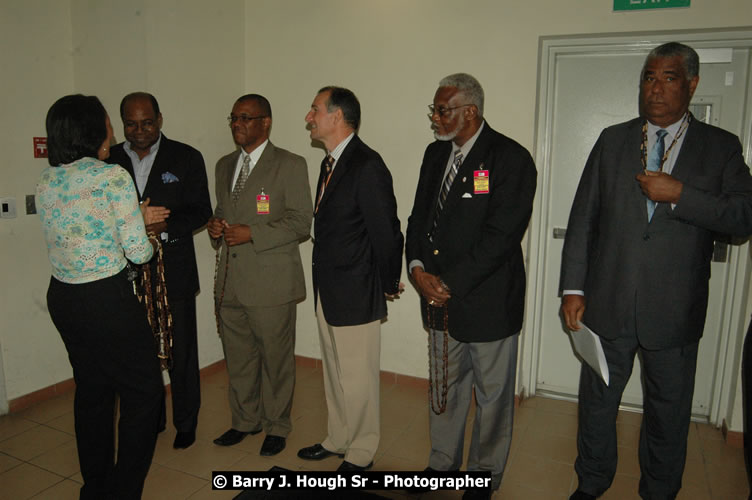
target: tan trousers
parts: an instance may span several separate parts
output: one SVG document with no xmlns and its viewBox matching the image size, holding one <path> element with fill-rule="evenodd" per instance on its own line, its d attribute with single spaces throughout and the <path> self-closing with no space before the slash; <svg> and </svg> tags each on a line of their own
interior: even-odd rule
<svg viewBox="0 0 752 500">
<path fill-rule="evenodd" d="M 359 466 L 367 466 L 372 460 L 378 447 L 380 436 L 380 400 L 379 383 L 380 361 L 380 320 L 360 325 L 340 327 L 331 326 L 326 322 L 319 297 L 317 308 L 317 315 L 322 356 L 324 383 L 328 415 L 328 435 L 321 445 L 329 451 L 345 454 L 345 460 Z"/>
<path fill-rule="evenodd" d="M 245 432 L 262 429 L 268 434 L 285 437 L 292 431 L 290 418 L 295 380 L 295 360 L 294 356 L 296 313 L 296 303 L 270 307 L 244 307 L 232 296 L 226 295 L 220 310 L 222 325 L 222 342 L 229 378 L 228 398 L 232 415 L 232 428 Z"/>
</svg>

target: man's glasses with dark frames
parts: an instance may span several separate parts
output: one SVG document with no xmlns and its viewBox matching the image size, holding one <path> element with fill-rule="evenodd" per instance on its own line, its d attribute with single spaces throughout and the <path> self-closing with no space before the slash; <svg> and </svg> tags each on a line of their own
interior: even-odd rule
<svg viewBox="0 0 752 500">
<path fill-rule="evenodd" d="M 471 104 L 465 104 L 453 107 L 444 107 L 442 106 L 436 107 L 431 103 L 428 107 L 430 112 L 428 115 L 429 118 L 433 118 L 434 113 L 438 113 L 439 117 L 443 118 L 449 114 L 454 110 L 464 107 L 473 105 Z"/>
<path fill-rule="evenodd" d="M 227 117 L 228 122 L 229 126 L 239 120 L 244 124 L 248 124 L 254 120 L 268 117 L 268 115 L 251 116 L 245 115 L 231 115 Z"/>
</svg>

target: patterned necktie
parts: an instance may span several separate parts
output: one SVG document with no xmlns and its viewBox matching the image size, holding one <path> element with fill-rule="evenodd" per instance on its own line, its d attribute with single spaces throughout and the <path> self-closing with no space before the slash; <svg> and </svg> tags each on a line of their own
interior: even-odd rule
<svg viewBox="0 0 752 500">
<path fill-rule="evenodd" d="M 327 155 L 322 162 L 321 166 L 322 174 L 321 172 L 322 180 L 319 195 L 314 212 L 317 213 L 319 206 L 325 190 L 328 184 L 333 172 L 334 159 L 331 155 Z M 326 175 L 324 178 L 324 173 Z"/>
<path fill-rule="evenodd" d="M 649 171 L 657 172 L 661 170 L 662 163 L 665 150 L 665 144 L 664 139 L 668 132 L 664 129 L 659 129 L 656 133 L 658 138 L 647 159 L 646 168 Z M 654 200 L 647 199 L 647 205 L 648 221 L 651 221 L 657 204 Z"/>
<path fill-rule="evenodd" d="M 456 176 L 463 159 L 463 155 L 459 149 L 454 152 L 454 159 L 450 169 L 449 170 L 443 183 L 437 205 L 433 222 L 433 229 L 432 234 L 435 233 L 439 217 L 442 211 L 452 184 Z"/>
<path fill-rule="evenodd" d="M 234 187 L 232 193 L 232 201 L 235 202 L 237 201 L 241 193 L 244 188 L 245 184 L 250 173 L 250 155 L 245 155 L 241 170 Z"/>
</svg>

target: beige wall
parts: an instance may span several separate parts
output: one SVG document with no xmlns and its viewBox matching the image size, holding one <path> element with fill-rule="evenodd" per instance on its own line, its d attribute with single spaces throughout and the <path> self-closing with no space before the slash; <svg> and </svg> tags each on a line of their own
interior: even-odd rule
<svg viewBox="0 0 752 500">
<path fill-rule="evenodd" d="M 0 344 L 2 351 L 7 397 L 11 399 L 72 376 L 62 344 L 47 314 L 45 294 L 50 275 L 40 223 L 36 217 L 24 215 L 24 194 L 33 194 L 39 171 L 47 164 L 42 160 L 33 160 L 32 136 L 45 136 L 44 117 L 53 100 L 74 90 L 74 81 L 71 44 L 72 32 L 70 8 L 67 2 L 0 2 L 0 69 L 0 148 L 3 158 L 0 168 L 0 197 L 17 197 L 19 217 L 12 219 L 0 219 Z"/>
<path fill-rule="evenodd" d="M 38 217 L 23 215 L 23 195 L 33 193 L 38 176 L 47 161 L 32 158 L 32 136 L 45 136 L 44 118 L 50 105 L 61 96 L 75 92 L 98 95 L 110 114 L 117 139 L 123 139 L 118 107 L 122 95 L 135 90 L 146 90 L 158 96 L 164 117 L 164 134 L 194 146 L 205 155 L 212 189 L 214 183 L 213 164 L 220 155 L 234 147 L 225 121 L 232 102 L 243 90 L 245 50 L 243 42 L 245 4 L 241 1 L 109 1 L 5 0 L 0 3 L 1 68 L 2 104 L 0 146 L 6 157 L 1 166 L 0 196 L 15 196 L 19 201 L 19 217 L 0 221 L 1 251 L 0 277 L 5 285 L 0 292 L 0 339 L 8 399 L 13 399 L 73 376 L 62 343 L 48 316 L 45 298 L 50 272 Z M 196 238 L 202 288 L 198 313 L 201 340 L 200 361 L 202 367 L 223 357 L 215 330 L 211 298 L 214 255 L 203 231 Z"/>
<path fill-rule="evenodd" d="M 2 59 L 4 69 L 0 143 L 5 154 L 0 195 L 18 197 L 31 193 L 43 161 L 30 159 L 32 135 L 44 135 L 43 120 L 47 108 L 59 96 L 74 91 L 99 95 L 114 118 L 121 95 L 141 88 L 158 96 L 165 119 L 163 131 L 170 137 L 192 144 L 204 153 L 213 187 L 215 159 L 233 147 L 224 119 L 238 94 L 260 92 L 270 99 L 274 112 L 273 143 L 307 157 L 311 182 L 315 183 L 322 152 L 311 145 L 303 120 L 317 89 L 329 83 L 351 87 L 360 99 L 364 116 L 360 136 L 383 156 L 392 173 L 404 231 L 413 198 L 422 152 L 431 139 L 426 112 L 440 77 L 462 70 L 476 75 L 486 90 L 486 117 L 492 126 L 534 150 L 538 37 L 554 35 L 718 28 L 752 25 L 749 0 L 694 0 L 691 8 L 615 14 L 608 0 L 470 0 L 463 2 L 444 0 L 331 0 L 161 1 L 7 0 L 0 4 L 0 33 L 4 40 Z M 48 318 L 44 298 L 49 272 L 37 217 L 21 215 L 17 219 L 0 221 L 2 240 L 2 282 L 8 284 L 0 291 L 4 313 L 0 319 L 0 334 L 8 398 L 15 398 L 71 376 L 63 347 Z M 426 376 L 426 342 L 418 318 L 418 297 L 410 285 L 401 299 L 390 307 L 389 319 L 383 328 L 382 369 L 416 376 Z M 215 330 L 210 296 L 214 259 L 203 232 L 197 236 L 202 288 L 198 309 L 202 366 L 222 358 Z M 299 306 L 297 354 L 319 357 L 318 343 L 310 291 L 310 274 L 306 266 L 309 299 Z M 302 244 L 303 261 L 310 262 L 311 242 Z M 115 131 L 122 139 L 122 126 Z"/>
</svg>

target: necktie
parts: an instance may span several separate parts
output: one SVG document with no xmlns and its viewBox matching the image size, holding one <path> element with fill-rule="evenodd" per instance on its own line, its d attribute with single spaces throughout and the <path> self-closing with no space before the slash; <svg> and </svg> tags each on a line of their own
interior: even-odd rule
<svg viewBox="0 0 752 500">
<path fill-rule="evenodd" d="M 659 129 L 656 133 L 658 138 L 654 146 L 651 150 L 647 158 L 646 169 L 649 171 L 657 172 L 661 170 L 662 162 L 665 150 L 665 144 L 664 139 L 668 132 L 664 129 Z M 647 199 L 647 204 L 648 220 L 651 220 L 657 204 L 653 200 Z"/>
<path fill-rule="evenodd" d="M 433 233 L 435 233 L 438 222 L 439 216 L 443 209 L 444 205 L 452 184 L 456 176 L 463 159 L 463 155 L 459 149 L 454 152 L 454 159 L 443 183 L 438 201 L 433 224 Z"/>
<path fill-rule="evenodd" d="M 315 209 L 313 213 L 317 213 L 319 206 L 325 190 L 328 184 L 331 177 L 333 171 L 334 159 L 331 155 L 327 155 L 324 160 L 322 160 L 321 168 L 322 172 L 322 180 L 319 195 Z"/>
<path fill-rule="evenodd" d="M 232 193 L 232 201 L 235 202 L 237 201 L 241 193 L 244 188 L 245 184 L 250 173 L 250 155 L 246 155 L 243 162 L 240 173 L 237 179 L 234 187 Z"/>
</svg>

